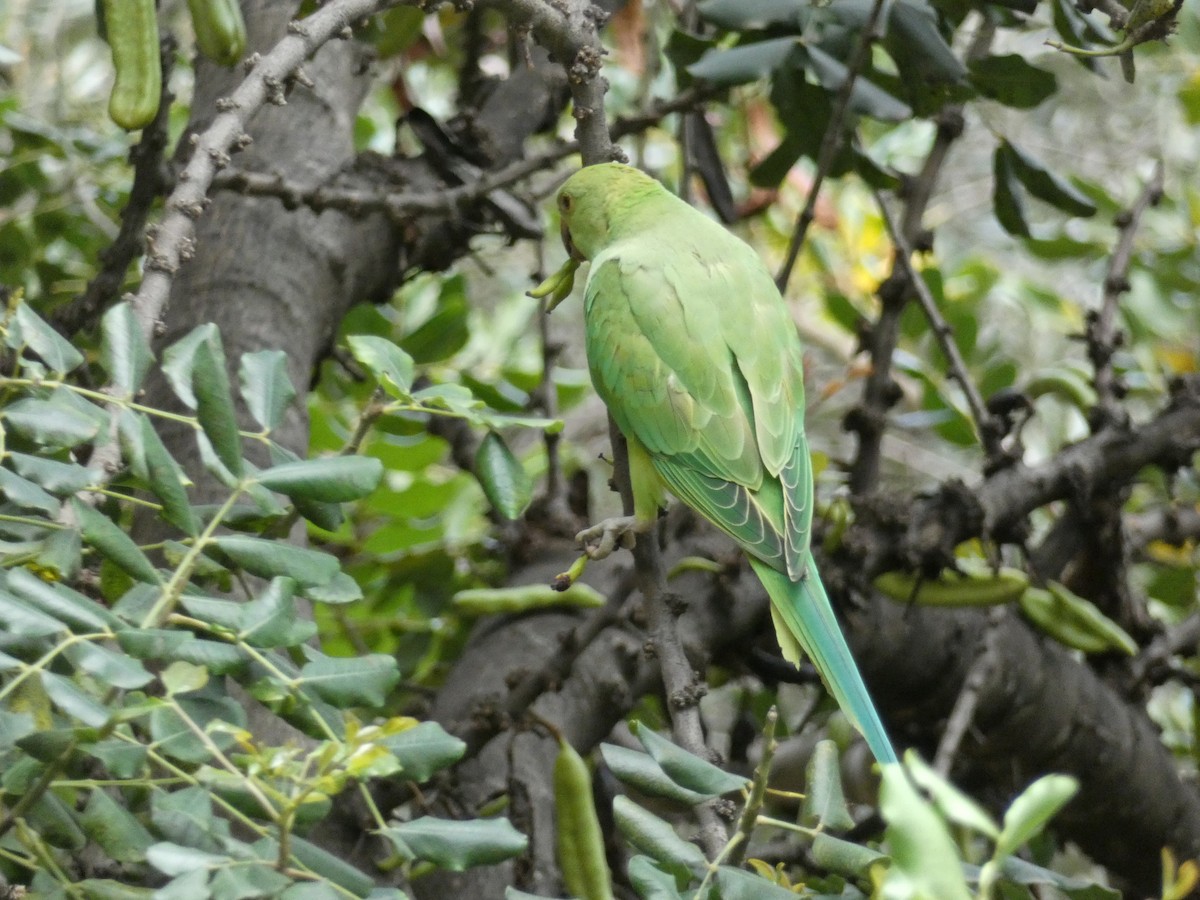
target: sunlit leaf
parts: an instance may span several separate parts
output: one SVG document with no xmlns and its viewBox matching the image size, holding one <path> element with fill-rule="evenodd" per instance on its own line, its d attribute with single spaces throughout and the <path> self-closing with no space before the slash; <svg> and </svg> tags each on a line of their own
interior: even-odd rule
<svg viewBox="0 0 1200 900">
<path fill-rule="evenodd" d="M 101 355 L 104 366 L 113 384 L 127 396 L 132 395 L 140 389 L 153 359 L 149 344 L 131 304 L 127 301 L 118 304 L 105 313 L 101 321 Z"/>
<path fill-rule="evenodd" d="M 282 420 L 285 412 L 297 394 L 287 372 L 287 354 L 280 350 L 260 350 L 242 355 L 239 365 L 240 389 L 247 408 L 258 423 L 269 431 L 277 427 Z"/>
</svg>

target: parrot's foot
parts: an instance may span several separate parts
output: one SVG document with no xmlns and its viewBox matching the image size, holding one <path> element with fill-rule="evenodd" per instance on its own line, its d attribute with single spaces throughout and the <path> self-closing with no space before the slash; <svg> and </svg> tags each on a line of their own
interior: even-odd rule
<svg viewBox="0 0 1200 900">
<path fill-rule="evenodd" d="M 581 531 L 576 536 L 576 541 L 582 546 L 587 557 L 596 560 L 606 558 L 619 546 L 627 549 L 632 547 L 637 534 L 646 532 L 653 525 L 653 521 L 645 521 L 633 516 L 608 518 L 599 523 Z"/>
</svg>

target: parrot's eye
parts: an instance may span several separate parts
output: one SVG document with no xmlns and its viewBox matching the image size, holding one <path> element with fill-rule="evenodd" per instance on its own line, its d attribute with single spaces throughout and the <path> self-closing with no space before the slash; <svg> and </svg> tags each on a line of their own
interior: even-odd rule
<svg viewBox="0 0 1200 900">
<path fill-rule="evenodd" d="M 561 194 L 558 199 L 558 204 L 561 211 L 565 213 L 570 212 L 573 206 L 573 198 L 568 194 Z"/>
</svg>

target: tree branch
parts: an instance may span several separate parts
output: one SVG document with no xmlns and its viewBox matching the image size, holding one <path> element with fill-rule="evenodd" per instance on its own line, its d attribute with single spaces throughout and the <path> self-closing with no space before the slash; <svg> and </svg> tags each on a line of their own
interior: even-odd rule
<svg viewBox="0 0 1200 900">
<path fill-rule="evenodd" d="M 1103 285 L 1103 295 L 1100 310 L 1088 312 L 1086 334 L 1088 354 L 1094 368 L 1094 381 L 1098 399 L 1091 417 L 1093 430 L 1108 422 L 1122 424 L 1127 421 L 1127 413 L 1121 403 L 1125 390 L 1112 368 L 1113 355 L 1123 342 L 1123 336 L 1116 322 L 1120 298 L 1131 287 L 1128 278 L 1133 255 L 1134 239 L 1143 216 L 1148 208 L 1157 204 L 1162 197 L 1164 173 L 1163 163 L 1160 159 L 1155 164 L 1152 174 L 1133 204 L 1117 216 L 1118 240 L 1109 260 Z"/>
<path fill-rule="evenodd" d="M 977 387 L 968 372 L 966 364 L 954 339 L 953 331 L 939 311 L 926 283 L 913 268 L 911 260 L 914 251 L 893 216 L 880 192 L 872 191 L 896 249 L 895 262 L 915 294 L 933 330 L 935 338 L 948 362 L 951 377 L 958 381 L 963 391 L 988 461 L 996 460 L 1003 455 L 1000 443 L 1002 431 L 986 407 Z"/>
<path fill-rule="evenodd" d="M 776 277 L 776 284 L 781 293 L 785 292 L 808 229 L 814 217 L 820 190 L 844 143 L 843 123 L 847 113 L 857 78 L 868 59 L 871 46 L 882 34 L 879 19 L 888 0 L 874 0 L 862 27 L 854 52 L 847 64 L 846 75 L 834 99 L 829 121 L 823 136 L 816 161 L 816 169 L 806 202 L 798 218 L 790 239 L 785 261 Z"/>
<path fill-rule="evenodd" d="M 247 59 L 248 75 L 230 96 L 218 102 L 218 113 L 206 129 L 192 136 L 193 152 L 165 205 L 164 215 L 147 242 L 148 248 L 143 281 L 132 303 L 143 332 L 149 337 L 168 300 L 171 286 L 180 265 L 194 253 L 191 244 L 196 222 L 208 205 L 207 195 L 217 173 L 228 165 L 231 155 L 246 146 L 246 128 L 251 116 L 266 104 L 285 105 L 287 85 L 296 78 L 302 63 L 332 38 L 350 36 L 352 26 L 377 12 L 415 0 L 333 0 L 305 19 L 292 21 L 287 35 L 264 56 Z"/>
</svg>

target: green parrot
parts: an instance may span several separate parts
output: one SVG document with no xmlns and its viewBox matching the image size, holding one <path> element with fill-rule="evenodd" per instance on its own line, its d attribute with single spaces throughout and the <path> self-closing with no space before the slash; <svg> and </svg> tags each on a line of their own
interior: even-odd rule
<svg viewBox="0 0 1200 900">
<path fill-rule="evenodd" d="M 569 295 L 576 266 L 590 260 L 585 292 L 586 350 L 593 383 L 628 442 L 634 516 L 608 520 L 580 533 L 579 539 L 593 559 L 605 556 L 631 535 L 651 529 L 668 490 L 735 540 L 743 549 L 770 597 L 773 620 L 784 656 L 798 666 L 802 652 L 812 660 L 844 712 L 855 723 L 880 763 L 896 762 L 896 756 L 840 630 L 809 551 L 814 484 L 804 426 L 802 350 L 794 323 L 767 269 L 752 248 L 635 168 L 610 162 L 584 168 L 568 179 L 557 196 L 563 239 L 572 259 L 542 287 L 542 294 L 553 293 L 550 308 Z"/>
</svg>

